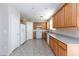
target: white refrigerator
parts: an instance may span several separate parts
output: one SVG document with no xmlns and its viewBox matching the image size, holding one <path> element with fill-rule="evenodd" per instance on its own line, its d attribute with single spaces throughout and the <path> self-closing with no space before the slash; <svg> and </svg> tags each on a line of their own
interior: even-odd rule
<svg viewBox="0 0 79 59">
<path fill-rule="evenodd" d="M 27 39 L 27 40 L 32 39 L 33 39 L 33 22 L 27 22 L 26 25 L 26 33 L 27 37 L 26 35 Z"/>
</svg>

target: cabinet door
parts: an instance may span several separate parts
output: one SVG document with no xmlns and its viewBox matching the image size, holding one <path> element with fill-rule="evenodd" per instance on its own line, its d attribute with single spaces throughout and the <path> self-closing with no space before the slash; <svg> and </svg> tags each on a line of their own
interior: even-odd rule
<svg viewBox="0 0 79 59">
<path fill-rule="evenodd" d="M 77 3 L 77 25 L 79 28 L 79 3 Z"/>
<path fill-rule="evenodd" d="M 76 3 L 72 3 L 72 26 L 75 27 L 77 26 L 77 4 Z"/>
<path fill-rule="evenodd" d="M 77 23 L 75 22 L 77 22 L 76 13 L 77 12 L 76 8 L 76 4 L 67 4 L 65 7 L 65 26 L 68 27 L 76 27 Z"/>
<path fill-rule="evenodd" d="M 56 56 L 55 49 L 56 49 L 54 40 L 52 38 L 51 43 L 51 48 L 52 50 L 55 54 Z"/>
<path fill-rule="evenodd" d="M 66 45 L 65 45 L 61 42 L 54 38 L 50 36 L 49 44 L 53 52 L 56 56 L 66 56 L 67 54 L 67 49 Z"/>
<path fill-rule="evenodd" d="M 66 56 L 66 50 L 60 46 L 58 48 L 59 51 L 58 55 L 61 56 Z"/>
<path fill-rule="evenodd" d="M 36 39 L 36 32 L 33 32 L 33 39 Z"/>
<path fill-rule="evenodd" d="M 62 8 L 54 17 L 54 23 L 53 23 L 55 28 L 60 27 L 64 27 L 64 8 Z"/>
<path fill-rule="evenodd" d="M 47 32 L 42 32 L 42 39 L 44 39 L 46 41 L 47 36 L 46 33 Z"/>
<path fill-rule="evenodd" d="M 53 22 L 53 26 L 55 29 L 58 25 L 57 16 L 57 13 L 54 17 Z"/>
<path fill-rule="evenodd" d="M 71 6 L 72 8 L 72 4 L 67 4 L 65 7 L 65 25 L 66 27 L 73 26 L 71 25 L 72 23 L 72 13 L 71 8 L 72 10 Z"/>
<path fill-rule="evenodd" d="M 58 46 L 55 40 L 53 39 L 55 38 L 52 38 L 51 45 L 51 47 L 55 55 L 57 56 L 58 51 L 58 47 L 56 46 Z"/>
<path fill-rule="evenodd" d="M 59 22 L 58 20 L 59 24 L 58 22 L 59 26 L 60 27 L 64 27 L 64 8 L 62 8 L 59 12 L 59 17 L 58 18 Z"/>
<path fill-rule="evenodd" d="M 59 27 L 61 27 L 60 24 L 61 23 L 60 18 L 60 12 L 57 13 L 56 25 L 57 29 Z"/>
</svg>

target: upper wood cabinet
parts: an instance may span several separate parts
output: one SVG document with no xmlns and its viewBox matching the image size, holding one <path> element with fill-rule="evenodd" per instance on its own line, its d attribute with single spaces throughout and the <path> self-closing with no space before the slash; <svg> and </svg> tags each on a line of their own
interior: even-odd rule
<svg viewBox="0 0 79 59">
<path fill-rule="evenodd" d="M 55 28 L 58 27 L 57 15 L 57 13 L 54 17 L 53 24 L 54 29 Z"/>
<path fill-rule="evenodd" d="M 33 22 L 33 29 L 35 29 L 39 27 L 40 28 L 47 29 L 47 22 Z"/>
<path fill-rule="evenodd" d="M 53 21 L 53 27 L 55 28 L 68 27 L 79 27 L 79 4 L 73 3 L 68 3 L 70 4 L 66 4 L 52 17 L 54 18 Z"/>
<path fill-rule="evenodd" d="M 79 2 L 77 5 L 77 25 L 79 28 Z"/>
<path fill-rule="evenodd" d="M 58 13 L 58 27 L 64 27 L 64 8 L 62 8 Z"/>
<path fill-rule="evenodd" d="M 65 26 L 68 26 L 66 27 L 71 26 L 72 26 L 72 10 L 71 12 L 72 8 L 72 5 L 71 4 L 67 4 L 65 7 Z"/>
<path fill-rule="evenodd" d="M 75 27 L 76 25 L 76 4 L 67 4 L 65 7 L 65 27 Z"/>
<path fill-rule="evenodd" d="M 78 27 L 77 26 L 77 5 L 78 4 L 74 3 L 72 5 L 72 26 Z"/>
<path fill-rule="evenodd" d="M 64 27 L 64 8 L 62 8 L 54 17 L 53 24 L 54 28 L 60 27 Z"/>
</svg>

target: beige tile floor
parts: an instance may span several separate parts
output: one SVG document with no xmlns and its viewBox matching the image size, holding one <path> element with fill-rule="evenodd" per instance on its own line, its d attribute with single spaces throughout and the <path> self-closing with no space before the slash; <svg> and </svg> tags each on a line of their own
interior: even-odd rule
<svg viewBox="0 0 79 59">
<path fill-rule="evenodd" d="M 27 41 L 22 45 L 13 51 L 10 55 L 11 56 L 54 56 L 54 55 L 47 43 L 43 40 L 39 39 L 35 40 L 29 40 Z"/>
</svg>

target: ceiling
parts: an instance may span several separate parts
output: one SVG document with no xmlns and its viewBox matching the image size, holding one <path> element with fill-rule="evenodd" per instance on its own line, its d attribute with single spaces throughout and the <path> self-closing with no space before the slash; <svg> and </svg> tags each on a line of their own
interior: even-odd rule
<svg viewBox="0 0 79 59">
<path fill-rule="evenodd" d="M 21 14 L 21 17 L 27 18 L 28 20 L 33 21 L 41 21 L 39 20 L 43 21 L 48 20 L 48 18 L 56 12 L 63 4 L 64 3 L 14 3 L 13 5 L 16 9 L 17 7 L 18 12 L 19 10 Z"/>
</svg>

